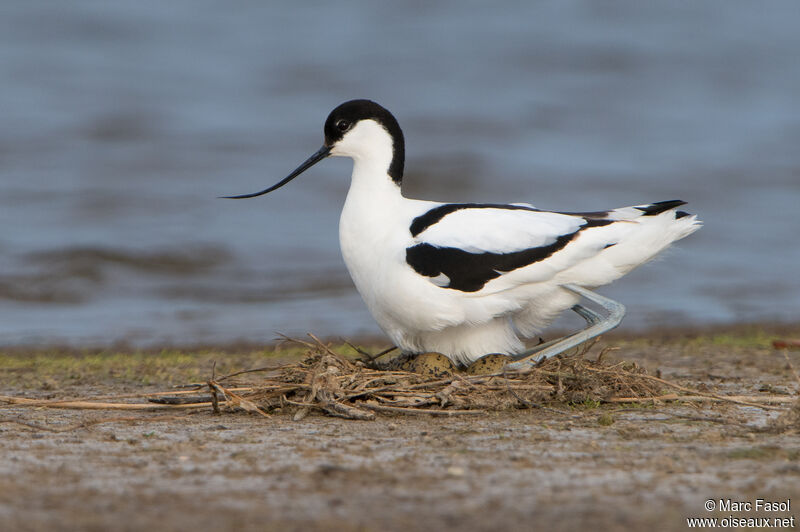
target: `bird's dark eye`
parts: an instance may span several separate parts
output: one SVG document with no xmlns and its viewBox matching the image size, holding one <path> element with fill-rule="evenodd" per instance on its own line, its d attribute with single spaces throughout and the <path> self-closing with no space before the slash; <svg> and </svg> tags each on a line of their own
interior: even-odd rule
<svg viewBox="0 0 800 532">
<path fill-rule="evenodd" d="M 339 131 L 343 132 L 347 131 L 350 127 L 351 125 L 349 121 L 342 119 L 336 122 L 336 126 Z"/>
</svg>

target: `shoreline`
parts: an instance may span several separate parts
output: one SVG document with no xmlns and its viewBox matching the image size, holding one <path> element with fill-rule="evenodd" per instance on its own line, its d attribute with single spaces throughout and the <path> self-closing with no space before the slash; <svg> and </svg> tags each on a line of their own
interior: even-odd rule
<svg viewBox="0 0 800 532">
<path fill-rule="evenodd" d="M 686 326 L 655 326 L 642 329 L 626 330 L 618 328 L 603 335 L 601 340 L 612 341 L 626 341 L 647 340 L 672 342 L 672 341 L 708 338 L 746 338 L 755 343 L 760 342 L 765 345 L 773 339 L 778 340 L 790 337 L 800 337 L 800 321 L 770 322 L 757 321 L 730 324 Z M 201 352 L 214 351 L 237 352 L 260 350 L 273 350 L 284 341 L 277 338 L 280 334 L 276 332 L 276 339 L 270 342 L 260 343 L 242 339 L 222 342 L 195 343 L 187 342 L 165 342 L 142 346 L 122 341 L 110 341 L 106 343 L 92 343 L 48 342 L 24 344 L 0 344 L 0 353 L 17 354 L 22 352 L 39 353 L 49 352 L 62 353 L 97 353 L 113 351 L 118 352 L 157 353 L 165 351 L 197 351 Z M 323 341 L 338 344 L 346 340 L 358 346 L 390 346 L 389 338 L 381 335 L 366 335 L 353 337 L 331 336 L 319 338 Z M 546 339 L 558 337 L 573 331 L 561 329 L 545 330 L 543 335 Z"/>
</svg>

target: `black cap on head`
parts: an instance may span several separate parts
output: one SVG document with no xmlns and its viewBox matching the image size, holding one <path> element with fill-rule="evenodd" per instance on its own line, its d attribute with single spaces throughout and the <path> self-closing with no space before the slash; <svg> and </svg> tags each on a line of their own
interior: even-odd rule
<svg viewBox="0 0 800 532">
<path fill-rule="evenodd" d="M 359 121 L 371 119 L 377 122 L 387 130 L 392 138 L 394 155 L 388 170 L 389 175 L 396 183 L 401 184 L 404 167 L 404 137 L 397 121 L 389 111 L 373 101 L 364 99 L 358 99 L 346 102 L 338 106 L 329 115 L 324 125 L 325 145 L 331 147 L 339 140 Z"/>
</svg>

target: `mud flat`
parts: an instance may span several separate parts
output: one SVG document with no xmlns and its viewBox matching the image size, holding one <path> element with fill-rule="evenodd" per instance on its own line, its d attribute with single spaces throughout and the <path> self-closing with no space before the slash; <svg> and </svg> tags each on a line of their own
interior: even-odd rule
<svg viewBox="0 0 800 532">
<path fill-rule="evenodd" d="M 587 527 L 609 530 L 685 530 L 690 517 L 792 518 L 800 507 L 800 423 L 791 409 L 800 384 L 794 370 L 800 370 L 800 351 L 773 349 L 772 339 L 800 337 L 800 326 L 771 330 L 756 327 L 702 332 L 654 332 L 644 336 L 607 338 L 586 356 L 593 357 L 604 346 L 617 346 L 609 357 L 638 363 L 650 373 L 697 390 L 718 394 L 785 398 L 767 408 L 722 402 L 672 402 L 621 404 L 552 404 L 550 409 L 513 409 L 470 416 L 446 417 L 380 415 L 373 421 L 343 420 L 312 413 L 298 422 L 281 414 L 265 417 L 244 413 L 213 414 L 210 410 L 138 412 L 31 408 L 0 403 L 0 517 L 4 530 L 449 530 L 572 530 Z M 158 390 L 207 377 L 213 360 L 220 372 L 256 367 L 277 356 L 290 359 L 297 353 L 232 347 L 144 353 L 14 349 L 0 352 L 0 395 L 36 399 L 70 398 Z M 756 500 L 791 501 L 788 511 L 755 511 Z M 731 511 L 727 501 L 751 502 L 752 510 Z M 704 509 L 708 499 L 716 503 L 713 511 Z"/>
</svg>

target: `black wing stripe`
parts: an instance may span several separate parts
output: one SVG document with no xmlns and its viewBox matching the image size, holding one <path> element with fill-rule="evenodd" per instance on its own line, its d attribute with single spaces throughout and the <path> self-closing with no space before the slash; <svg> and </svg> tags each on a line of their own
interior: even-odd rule
<svg viewBox="0 0 800 532">
<path fill-rule="evenodd" d="M 562 235 L 549 245 L 531 248 L 511 253 L 471 253 L 458 248 L 448 247 L 437 247 L 423 242 L 406 249 L 406 261 L 418 274 L 432 278 L 444 274 L 451 280 L 445 288 L 468 292 L 479 291 L 489 281 L 505 273 L 527 266 L 545 259 L 562 249 L 583 230 L 592 227 L 599 227 L 611 224 L 613 220 L 586 220 L 586 224 L 574 232 Z"/>
<path fill-rule="evenodd" d="M 677 200 L 669 200 L 667 201 L 656 202 L 643 207 L 635 207 L 639 210 L 643 211 L 643 216 L 652 216 L 657 215 L 669 210 L 685 204 L 685 201 Z"/>
<path fill-rule="evenodd" d="M 557 214 L 569 215 L 570 216 L 575 216 L 587 219 L 604 219 L 608 217 L 610 213 L 609 211 L 594 211 L 592 212 L 557 212 Z"/>
</svg>

